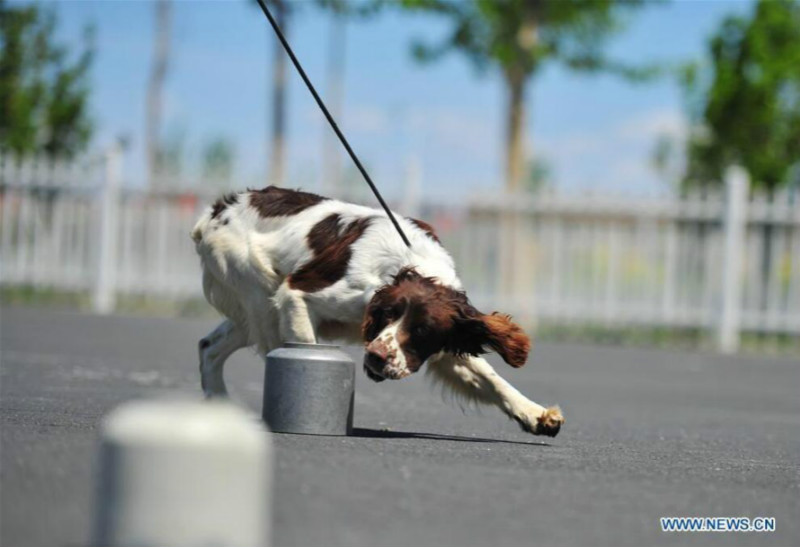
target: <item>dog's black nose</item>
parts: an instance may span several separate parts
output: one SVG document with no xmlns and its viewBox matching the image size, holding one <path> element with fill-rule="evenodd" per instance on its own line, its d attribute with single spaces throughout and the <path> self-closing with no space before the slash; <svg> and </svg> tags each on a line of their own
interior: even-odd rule
<svg viewBox="0 0 800 547">
<path fill-rule="evenodd" d="M 381 371 L 385 367 L 386 361 L 385 354 L 381 355 L 380 353 L 373 352 L 368 350 L 365 356 L 365 365 L 369 367 L 373 371 L 377 373 Z"/>
<path fill-rule="evenodd" d="M 377 373 L 373 371 L 370 367 L 365 364 L 363 368 L 365 373 L 372 381 L 376 382 L 383 382 L 386 378 L 377 374 Z"/>
</svg>

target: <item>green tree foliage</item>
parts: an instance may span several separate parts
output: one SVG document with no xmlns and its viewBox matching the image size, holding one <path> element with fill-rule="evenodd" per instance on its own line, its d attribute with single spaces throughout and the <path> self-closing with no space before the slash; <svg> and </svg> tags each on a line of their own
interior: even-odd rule
<svg viewBox="0 0 800 547">
<path fill-rule="evenodd" d="M 684 168 L 681 162 L 683 156 L 676 149 L 680 146 L 676 141 L 676 139 L 667 134 L 662 134 L 657 137 L 650 156 L 651 166 L 667 186 L 672 186 L 683 177 Z"/>
<path fill-rule="evenodd" d="M 524 177 L 525 157 L 523 141 L 527 84 L 547 63 L 559 63 L 573 70 L 595 72 L 612 72 L 631 79 L 642 79 L 655 73 L 653 68 L 636 68 L 608 59 L 602 49 L 610 37 L 622 28 L 623 12 L 644 4 L 645 0 L 618 1 L 606 0 L 402 0 L 401 5 L 408 10 L 432 13 L 447 19 L 451 25 L 447 35 L 439 43 L 418 42 L 413 45 L 414 56 L 423 62 L 433 60 L 450 51 L 462 52 L 478 68 L 496 67 L 500 69 L 508 92 L 507 115 L 506 181 L 508 190 L 520 191 Z"/>
<path fill-rule="evenodd" d="M 186 163 L 187 131 L 185 127 L 181 125 L 174 125 L 168 129 L 165 136 L 161 141 L 158 146 L 155 169 L 156 176 L 153 180 L 156 186 L 163 186 L 175 183 L 179 178 L 185 174 Z"/>
<path fill-rule="evenodd" d="M 771 192 L 789 182 L 791 171 L 800 165 L 800 2 L 796 0 L 761 0 L 755 6 L 752 17 L 727 17 L 709 41 L 710 66 L 704 69 L 694 65 L 687 68 L 684 75 L 690 114 L 696 126 L 688 140 L 686 185 L 719 184 L 727 167 L 737 163 L 749 172 L 753 185 Z"/>
<path fill-rule="evenodd" d="M 218 137 L 209 141 L 205 146 L 203 150 L 202 160 L 203 164 L 203 175 L 205 179 L 220 182 L 225 182 L 229 181 L 232 175 L 234 158 L 234 152 L 233 147 L 229 141 L 223 137 Z"/>
<path fill-rule="evenodd" d="M 93 55 L 92 30 L 88 27 L 85 32 L 85 45 L 76 59 L 70 61 L 67 48 L 52 41 L 56 24 L 54 15 L 36 5 L 10 6 L 4 0 L 0 0 L 0 39 L 2 43 L 0 54 L 0 148 L 22 154 L 44 153 L 51 156 L 73 156 L 86 148 L 92 133 L 92 125 L 88 113 L 89 84 L 88 77 Z"/>
<path fill-rule="evenodd" d="M 525 180 L 524 189 L 528 192 L 534 194 L 540 192 L 544 189 L 551 187 L 553 177 L 552 168 L 549 162 L 545 159 L 536 157 L 528 162 L 527 175 Z"/>
</svg>

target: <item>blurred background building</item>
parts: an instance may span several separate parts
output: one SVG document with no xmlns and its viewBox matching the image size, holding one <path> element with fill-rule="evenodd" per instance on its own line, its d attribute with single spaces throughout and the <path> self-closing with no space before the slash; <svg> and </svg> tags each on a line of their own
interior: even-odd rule
<svg viewBox="0 0 800 547">
<path fill-rule="evenodd" d="M 455 258 L 466 286 L 479 308 L 506 310 L 543 336 L 696 344 L 732 351 L 744 344 L 799 351 L 800 327 L 800 4 L 797 0 L 696 2 L 416 1 L 272 0 L 271 4 L 303 64 L 394 209 L 432 223 Z M 81 306 L 99 312 L 205 314 L 197 259 L 188 234 L 202 208 L 224 191 L 276 184 L 372 204 L 372 198 L 287 60 L 254 1 L 156 2 L 69 2 L 56 4 L 0 1 L 0 243 L 2 302 Z"/>
</svg>

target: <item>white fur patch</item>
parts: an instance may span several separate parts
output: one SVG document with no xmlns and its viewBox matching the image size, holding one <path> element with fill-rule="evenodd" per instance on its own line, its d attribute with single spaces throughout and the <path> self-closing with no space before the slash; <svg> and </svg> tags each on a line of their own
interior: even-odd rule
<svg viewBox="0 0 800 547">
<path fill-rule="evenodd" d="M 407 360 L 398 340 L 398 332 L 403 321 L 403 317 L 387 326 L 383 330 L 370 345 L 374 344 L 383 346 L 386 350 L 387 357 L 385 366 L 381 374 L 388 378 L 395 379 L 399 379 L 409 376 L 411 372 L 408 367 Z"/>
</svg>

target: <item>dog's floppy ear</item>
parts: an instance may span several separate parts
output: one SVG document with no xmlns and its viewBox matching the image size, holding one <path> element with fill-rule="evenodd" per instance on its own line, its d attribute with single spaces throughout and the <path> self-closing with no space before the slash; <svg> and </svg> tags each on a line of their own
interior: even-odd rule
<svg viewBox="0 0 800 547">
<path fill-rule="evenodd" d="M 512 321 L 510 316 L 495 312 L 490 315 L 485 315 L 481 318 L 487 330 L 487 344 L 495 351 L 511 366 L 517 368 L 522 367 L 526 362 L 531 346 L 530 339 L 518 325 Z"/>
<path fill-rule="evenodd" d="M 496 352 L 512 367 L 519 368 L 525 364 L 530 348 L 530 339 L 518 325 L 514 323 L 508 315 L 500 314 L 496 312 L 490 315 L 483 315 L 468 304 L 456 321 L 456 327 L 449 350 L 455 353 L 464 353 L 472 355 L 478 355 L 485 352 L 487 347 Z"/>
<path fill-rule="evenodd" d="M 363 342 L 371 342 L 379 333 L 383 326 L 380 319 L 381 308 L 389 297 L 392 289 L 392 285 L 385 285 L 375 293 L 367 305 L 361 327 Z"/>
</svg>

